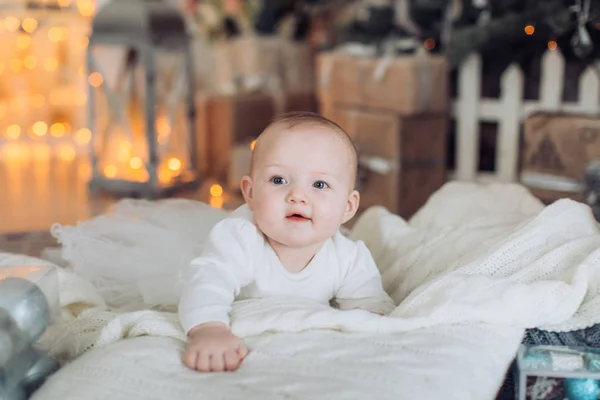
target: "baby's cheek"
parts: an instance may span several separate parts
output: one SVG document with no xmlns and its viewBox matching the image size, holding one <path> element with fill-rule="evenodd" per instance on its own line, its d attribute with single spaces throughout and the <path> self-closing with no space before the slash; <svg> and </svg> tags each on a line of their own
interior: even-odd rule
<svg viewBox="0 0 600 400">
<path fill-rule="evenodd" d="M 339 229 L 341 221 L 341 214 L 337 207 L 331 207 L 329 208 L 323 208 L 320 212 L 320 225 L 319 229 L 328 235 L 332 235 Z"/>
</svg>

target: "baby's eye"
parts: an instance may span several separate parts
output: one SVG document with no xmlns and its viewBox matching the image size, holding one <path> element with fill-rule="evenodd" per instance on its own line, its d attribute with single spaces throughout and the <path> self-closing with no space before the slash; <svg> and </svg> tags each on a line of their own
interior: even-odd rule
<svg viewBox="0 0 600 400">
<path fill-rule="evenodd" d="M 275 176 L 271 178 L 270 181 L 276 185 L 281 185 L 287 183 L 285 179 L 283 177 L 277 176 Z"/>
<path fill-rule="evenodd" d="M 329 186 L 326 182 L 322 181 L 317 181 L 313 184 L 313 188 L 314 187 L 318 189 L 325 189 L 329 188 Z"/>
</svg>

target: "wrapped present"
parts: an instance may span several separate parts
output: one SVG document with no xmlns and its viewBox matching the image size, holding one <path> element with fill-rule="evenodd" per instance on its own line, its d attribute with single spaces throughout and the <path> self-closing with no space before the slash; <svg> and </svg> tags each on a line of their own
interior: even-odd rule
<svg viewBox="0 0 600 400">
<path fill-rule="evenodd" d="M 364 107 L 390 111 L 402 115 L 439 114 L 447 114 L 449 109 L 448 78 L 449 70 L 447 60 L 442 56 L 419 52 L 414 55 L 388 56 L 357 56 L 338 51 L 319 53 L 317 60 L 317 91 L 320 102 L 340 105 Z"/>
<path fill-rule="evenodd" d="M 552 113 L 534 113 L 524 121 L 524 135 L 521 156 L 521 182 L 530 188 L 533 193 L 548 203 L 564 197 L 582 201 L 583 186 L 586 169 L 589 164 L 600 158 L 600 117 Z"/>
</svg>

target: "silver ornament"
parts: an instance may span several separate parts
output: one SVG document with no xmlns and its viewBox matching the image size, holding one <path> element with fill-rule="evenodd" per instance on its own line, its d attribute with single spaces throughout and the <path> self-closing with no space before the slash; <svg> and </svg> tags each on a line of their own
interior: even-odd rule
<svg viewBox="0 0 600 400">
<path fill-rule="evenodd" d="M 26 373 L 20 383 L 20 385 L 25 391 L 27 395 L 30 395 L 38 389 L 45 381 L 48 377 L 58 370 L 60 366 L 56 360 L 50 356 L 34 349 L 35 359 L 36 359 L 35 363 Z"/>
<path fill-rule="evenodd" d="M 0 307 L 7 311 L 14 321 L 21 334 L 27 336 L 29 343 L 35 343 L 46 329 L 50 320 L 50 310 L 45 295 L 37 285 L 25 279 L 19 278 L 6 278 L 0 282 Z"/>
<path fill-rule="evenodd" d="M 26 400 L 27 396 L 21 387 L 17 387 L 9 388 L 5 387 L 0 381 L 0 400 Z"/>
</svg>

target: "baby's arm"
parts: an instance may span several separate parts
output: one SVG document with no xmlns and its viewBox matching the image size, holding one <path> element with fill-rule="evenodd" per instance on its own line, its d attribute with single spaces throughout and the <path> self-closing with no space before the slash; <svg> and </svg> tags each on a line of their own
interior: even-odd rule
<svg viewBox="0 0 600 400">
<path fill-rule="evenodd" d="M 380 274 L 370 252 L 366 247 L 362 241 L 356 242 L 356 253 L 352 260 L 346 275 L 341 285 L 336 294 L 335 299 L 340 309 L 355 309 L 357 308 L 380 314 L 389 314 L 396 307 L 393 301 L 383 288 Z"/>
<path fill-rule="evenodd" d="M 229 312 L 235 296 L 243 286 L 250 282 L 252 277 L 249 250 L 250 250 L 253 225 L 249 226 L 243 221 L 227 219 L 218 223 L 212 230 L 202 255 L 192 261 L 185 282 L 179 305 L 179 315 L 181 324 L 189 339 L 183 361 L 189 368 L 205 372 L 216 371 L 235 370 L 246 355 L 247 350 L 243 343 L 229 331 Z"/>
</svg>

